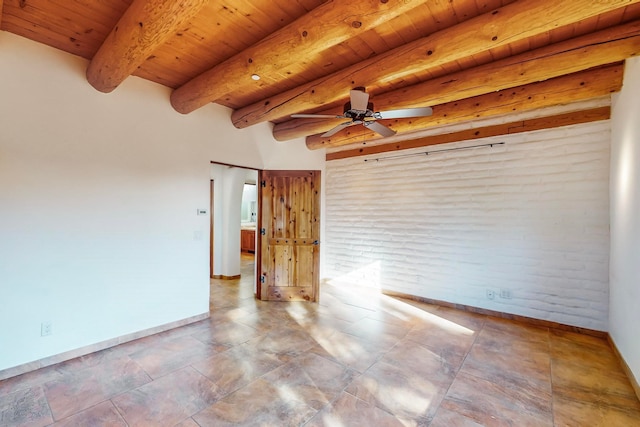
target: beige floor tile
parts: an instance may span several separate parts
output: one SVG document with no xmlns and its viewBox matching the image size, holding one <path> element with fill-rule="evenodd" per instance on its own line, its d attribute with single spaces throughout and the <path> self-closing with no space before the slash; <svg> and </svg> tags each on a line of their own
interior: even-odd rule
<svg viewBox="0 0 640 427">
<path fill-rule="evenodd" d="M 620 371 L 620 364 L 607 341 L 603 339 L 576 333 L 552 330 L 550 333 L 550 350 L 552 358 L 569 362 L 583 366 L 604 370 Z"/>
<path fill-rule="evenodd" d="M 291 396 L 306 403 L 315 409 L 321 409 L 335 399 L 338 394 L 358 375 L 355 371 L 345 367 L 338 363 L 312 353 L 307 353 L 272 371 L 262 377 L 265 380 L 277 387 L 288 390 Z"/>
<path fill-rule="evenodd" d="M 252 327 L 233 321 L 228 321 L 224 322 L 220 322 L 210 323 L 205 330 L 199 331 L 190 336 L 204 343 L 218 348 L 225 347 L 230 347 L 247 342 L 251 339 L 259 336 L 258 331 Z"/>
<path fill-rule="evenodd" d="M 621 371 L 603 370 L 592 366 L 577 364 L 572 361 L 562 360 L 554 358 L 552 362 L 552 385 L 554 395 L 574 400 L 622 408 L 638 405 L 638 400 L 628 379 Z"/>
<path fill-rule="evenodd" d="M 34 387 L 17 391 L 6 395 L 0 396 L 0 426 L 29 427 L 37 427 L 46 426 L 53 422 L 53 418 L 44 393 L 42 387 Z"/>
<path fill-rule="evenodd" d="M 551 360 L 548 349 L 548 343 L 535 340 L 531 341 L 523 340 L 519 336 L 506 334 L 489 329 L 483 329 L 465 360 L 461 371 L 487 380 L 496 383 L 508 383 L 517 388 L 526 390 L 530 393 L 539 395 L 549 401 L 552 391 L 550 378 L 551 376 Z"/>
<path fill-rule="evenodd" d="M 521 341 L 533 343 L 539 343 L 543 349 L 548 350 L 549 346 L 550 336 L 549 328 L 536 326 L 515 322 L 511 320 L 488 316 L 483 326 L 483 331 L 487 336 L 498 340 L 503 339 Z"/>
<path fill-rule="evenodd" d="M 194 363 L 206 359 L 219 352 L 228 349 L 224 346 L 204 343 L 193 337 L 189 336 L 181 336 L 176 338 L 171 337 L 149 346 L 141 350 L 130 355 L 131 359 L 143 368 L 148 375 L 155 379 Z"/>
<path fill-rule="evenodd" d="M 277 386 L 263 379 L 257 379 L 248 385 L 227 396 L 192 417 L 201 427 L 250 426 L 271 426 L 278 427 L 301 426 L 314 416 L 317 411 L 304 402 L 297 396 L 291 393 L 286 385 Z"/>
<path fill-rule="evenodd" d="M 286 362 L 306 352 L 316 344 L 315 340 L 309 336 L 307 332 L 301 329 L 296 329 L 282 328 L 279 330 L 270 332 L 248 341 L 245 345 L 257 353 L 270 354 L 285 362 Z"/>
<path fill-rule="evenodd" d="M 315 345 L 308 350 L 321 356 L 335 361 L 360 372 L 364 372 L 384 355 L 388 351 L 393 347 L 393 343 L 375 343 L 365 339 L 341 332 L 337 332 L 329 336 L 317 339 Z"/>
<path fill-rule="evenodd" d="M 139 426 L 152 426 L 156 427 L 173 426 L 210 405 L 222 396 L 217 386 L 190 366 L 174 372 L 143 386 L 115 397 L 111 400 L 130 427 Z"/>
<path fill-rule="evenodd" d="M 406 336 L 406 338 L 439 354 L 451 364 L 455 366 L 460 366 L 474 342 L 479 331 L 467 328 L 456 323 L 436 317 L 412 329 Z"/>
<path fill-rule="evenodd" d="M 18 391 L 40 386 L 47 382 L 62 378 L 62 374 L 58 368 L 58 364 L 40 369 L 0 381 L 0 398 L 5 395 Z"/>
<path fill-rule="evenodd" d="M 438 310 L 431 312 L 439 318 L 478 333 L 484 326 L 487 318 L 488 317 L 484 315 L 447 307 L 439 307 Z"/>
<path fill-rule="evenodd" d="M 468 374 L 461 370 L 454 381 L 440 407 L 452 412 L 457 413 L 479 424 L 490 426 L 507 426 L 532 427 L 553 426 L 552 404 L 549 396 L 542 396 L 509 383 L 500 382 L 496 383 Z"/>
<path fill-rule="evenodd" d="M 491 425 L 490 423 L 485 424 L 481 424 L 462 414 L 454 412 L 440 406 L 433 420 L 429 425 L 429 427 L 483 427 Z"/>
<path fill-rule="evenodd" d="M 225 395 L 231 393 L 248 384 L 259 377 L 281 366 L 284 362 L 275 355 L 270 353 L 262 352 L 257 352 L 254 348 L 244 344 L 235 347 L 225 352 L 215 355 L 210 358 L 195 364 L 192 366 L 214 383 Z"/>
<path fill-rule="evenodd" d="M 558 427 L 581 427 L 585 426 L 594 427 L 636 427 L 640 426 L 640 404 L 629 407 L 617 407 L 604 403 L 593 403 L 581 401 L 576 401 L 559 396 L 554 396 L 554 400 L 553 404 L 555 425 Z"/>
<path fill-rule="evenodd" d="M 106 401 L 81 412 L 80 412 L 53 424 L 53 427 L 85 427 L 89 426 L 94 427 L 106 426 L 113 427 L 128 427 L 127 424 L 114 406 L 111 401 Z"/>
<path fill-rule="evenodd" d="M 405 419 L 411 419 L 426 425 L 434 415 L 455 376 L 454 370 L 437 355 L 430 353 L 426 349 L 422 352 L 413 352 L 414 356 L 420 354 L 421 359 L 415 359 L 411 365 L 423 365 L 419 371 L 415 371 L 411 366 L 401 363 L 411 358 L 389 360 L 387 356 L 369 368 L 366 372 L 356 379 L 346 388 L 347 392 L 364 401 Z"/>
<path fill-rule="evenodd" d="M 430 380 L 446 386 L 450 385 L 458 371 L 460 366 L 450 363 L 449 359 L 440 352 L 433 351 L 431 348 L 417 344 L 411 340 L 405 339 L 400 342 L 385 354 L 381 360 L 422 377 L 428 377 Z"/>
<path fill-rule="evenodd" d="M 407 335 L 411 328 L 395 324 L 392 324 L 368 317 L 366 317 L 355 322 L 347 328 L 344 332 L 365 339 L 383 344 L 394 345 Z"/>
<path fill-rule="evenodd" d="M 188 418 L 180 423 L 175 425 L 175 427 L 200 427 L 192 418 Z"/>
<path fill-rule="evenodd" d="M 46 396 L 55 420 L 60 420 L 95 405 L 121 393 L 131 390 L 151 381 L 150 377 L 144 372 L 142 368 L 129 358 L 119 358 L 121 359 L 110 360 L 95 366 L 77 371 L 69 372 L 60 379 L 48 382 L 44 386 Z"/>
<path fill-rule="evenodd" d="M 350 394 L 345 392 L 329 406 L 312 418 L 310 422 L 305 427 L 366 426 L 387 427 L 406 427 L 417 424 L 403 420 L 373 405 L 359 399 Z"/>
</svg>

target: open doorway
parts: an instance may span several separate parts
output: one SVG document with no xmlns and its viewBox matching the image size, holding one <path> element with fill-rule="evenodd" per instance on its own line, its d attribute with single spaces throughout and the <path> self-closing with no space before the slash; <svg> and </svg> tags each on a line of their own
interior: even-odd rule
<svg viewBox="0 0 640 427">
<path fill-rule="evenodd" d="M 255 182 L 251 180 L 247 180 L 244 185 L 243 189 L 241 209 L 241 252 L 244 254 L 256 254 L 256 238 L 257 216 L 257 187 Z"/>
<path fill-rule="evenodd" d="M 211 162 L 211 169 L 210 210 L 211 214 L 210 231 L 210 276 L 212 283 L 232 289 L 237 288 L 241 281 L 244 287 L 250 286 L 252 298 L 255 291 L 255 278 L 256 230 L 258 214 L 258 209 L 256 185 L 258 178 L 258 170 L 238 166 Z"/>
<path fill-rule="evenodd" d="M 225 164 L 212 163 L 212 244 L 211 248 L 212 280 L 240 280 L 244 275 L 245 283 L 252 283 L 252 294 L 261 300 L 284 301 L 303 301 L 317 302 L 319 293 L 320 217 L 320 171 L 290 170 L 256 170 Z M 243 193 L 245 196 L 243 215 Z M 249 272 L 248 263 L 252 267 Z"/>
</svg>

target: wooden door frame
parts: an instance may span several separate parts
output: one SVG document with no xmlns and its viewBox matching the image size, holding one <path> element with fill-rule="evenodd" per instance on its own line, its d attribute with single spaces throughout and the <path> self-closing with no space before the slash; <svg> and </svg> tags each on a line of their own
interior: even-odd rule
<svg viewBox="0 0 640 427">
<path fill-rule="evenodd" d="M 260 190 L 260 175 L 262 170 L 257 168 L 224 162 L 210 161 L 210 164 L 213 164 L 255 171 L 258 172 L 258 181 L 256 182 L 258 198 L 258 219 L 256 227 L 257 240 L 256 243 L 257 246 L 254 255 L 255 262 L 258 263 L 259 257 L 259 251 L 260 237 L 258 224 L 260 220 L 260 202 L 259 198 Z M 214 269 L 214 231 L 214 180 L 210 179 L 211 183 L 210 194 L 211 223 L 210 228 L 210 277 L 215 278 L 213 273 Z M 259 283 L 259 276 L 256 268 L 255 275 Z"/>
<path fill-rule="evenodd" d="M 214 278 L 214 206 L 214 180 L 210 178 L 210 201 L 209 205 L 210 213 L 210 252 L 209 256 L 210 272 L 210 278 Z"/>
<path fill-rule="evenodd" d="M 263 174 L 264 170 L 258 170 L 257 188 L 257 210 L 256 233 L 255 264 L 255 297 L 260 300 L 262 300 L 262 281 L 261 283 L 262 271 L 262 216 L 263 209 L 262 202 L 262 190 Z"/>
</svg>

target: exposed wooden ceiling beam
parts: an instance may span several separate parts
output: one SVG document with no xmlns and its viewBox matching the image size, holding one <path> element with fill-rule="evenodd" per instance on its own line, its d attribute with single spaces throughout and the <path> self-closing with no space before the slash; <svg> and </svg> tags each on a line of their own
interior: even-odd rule
<svg viewBox="0 0 640 427">
<path fill-rule="evenodd" d="M 87 78 L 90 84 L 99 91 L 107 93 L 112 91 L 130 75 L 161 45 L 192 17 L 196 15 L 209 0 L 134 0 L 95 54 L 90 63 L 86 72 Z"/>
<path fill-rule="evenodd" d="M 533 36 L 635 3 L 640 3 L 640 0 L 611 0 L 600 2 L 589 0 L 574 0 L 570 2 L 554 0 L 521 0 L 508 5 L 379 55 L 312 82 L 263 100 L 233 113 L 232 120 L 235 126 L 241 128 L 257 123 L 284 117 L 344 99 L 351 87 L 366 86 L 385 80 L 397 80 L 405 76 L 420 73 L 498 47 L 521 41 Z"/>
<path fill-rule="evenodd" d="M 620 61 L 632 56 L 640 54 L 640 20 L 634 22 L 576 38 L 446 76 L 376 96 L 373 100 L 377 111 L 436 105 L 539 81 Z M 308 119 L 295 119 L 274 125 L 273 134 L 277 140 L 285 140 L 323 132 L 329 129 L 340 121 Z M 319 114 L 337 114 L 332 110 L 325 110 Z"/>
<path fill-rule="evenodd" d="M 273 77 L 292 65 L 309 58 L 358 34 L 364 32 L 400 15 L 404 14 L 426 2 L 428 0 L 388 0 L 365 0 L 367 1 L 348 2 L 328 1 L 294 22 L 269 36 L 258 43 L 198 76 L 174 91 L 171 96 L 171 103 L 176 110 L 182 113 L 189 113 L 247 84 L 255 84 L 252 80 L 252 75 Z"/>
<path fill-rule="evenodd" d="M 622 84 L 623 64 L 619 63 L 605 67 L 563 76 L 553 79 L 452 102 L 433 107 L 434 112 L 433 116 L 413 119 L 384 120 L 383 123 L 400 132 L 404 131 L 415 130 L 520 112 L 569 103 L 607 95 L 620 90 Z M 322 138 L 319 134 L 307 137 L 306 142 L 307 148 L 314 149 L 342 146 L 350 144 L 364 144 L 368 141 L 379 139 L 379 135 L 369 131 L 362 126 L 351 126 L 347 131 L 329 138 Z"/>
<path fill-rule="evenodd" d="M 2 27 L 3 4 L 3 0 L 0 0 L 0 31 Z"/>
<path fill-rule="evenodd" d="M 606 106 L 587 110 L 577 111 L 544 117 L 522 120 L 514 122 L 464 130 L 455 132 L 440 134 L 385 144 L 361 147 L 326 154 L 326 161 L 398 151 L 435 145 L 490 137 L 503 135 L 507 135 L 538 130 L 610 119 L 610 106 Z"/>
</svg>

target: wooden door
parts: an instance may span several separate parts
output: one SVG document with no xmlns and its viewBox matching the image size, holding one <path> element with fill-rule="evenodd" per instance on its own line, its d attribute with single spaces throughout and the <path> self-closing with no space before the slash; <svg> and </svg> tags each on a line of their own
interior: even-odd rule
<svg viewBox="0 0 640 427">
<path fill-rule="evenodd" d="M 259 220 L 258 227 L 259 235 L 258 258 L 260 259 L 257 278 L 257 296 L 263 300 L 286 301 L 299 301 L 303 300 L 317 302 L 319 293 L 320 175 L 320 171 L 261 171 L 259 179 L 260 183 L 259 194 Z"/>
</svg>

